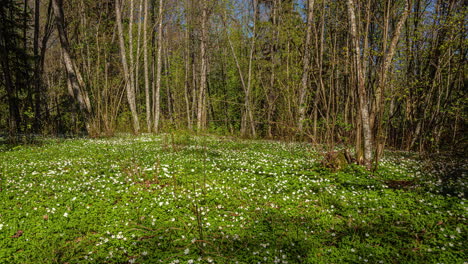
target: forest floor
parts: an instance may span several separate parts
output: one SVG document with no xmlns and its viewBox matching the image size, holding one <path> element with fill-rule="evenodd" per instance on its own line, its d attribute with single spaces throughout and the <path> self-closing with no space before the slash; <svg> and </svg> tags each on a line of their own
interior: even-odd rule
<svg viewBox="0 0 468 264">
<path fill-rule="evenodd" d="M 158 136 L 122 137 L 106 139 L 47 139 L 36 145 L 0 146 L 0 263 L 466 263 L 466 181 L 461 177 L 445 177 L 425 168 L 425 163 L 410 153 L 388 152 L 379 170 L 370 172 L 352 164 L 334 172 L 321 165 L 323 154 L 310 144 L 269 141 L 250 141 L 210 136 L 197 137 L 185 134 Z"/>
</svg>

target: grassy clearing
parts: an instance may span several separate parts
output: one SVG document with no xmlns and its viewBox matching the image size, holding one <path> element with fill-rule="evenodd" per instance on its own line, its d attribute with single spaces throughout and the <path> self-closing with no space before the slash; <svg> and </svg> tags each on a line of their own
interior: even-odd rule
<svg viewBox="0 0 468 264">
<path fill-rule="evenodd" d="M 462 263 L 467 259 L 465 252 L 466 229 L 465 181 L 461 179 L 451 193 L 441 192 L 444 183 L 421 171 L 419 162 L 397 153 L 390 154 L 378 172 L 372 174 L 354 165 L 334 173 L 320 166 L 320 155 L 308 144 L 261 141 L 243 141 L 223 138 L 162 135 L 158 137 L 149 136 L 94 140 L 81 139 L 45 141 L 42 146 L 21 146 L 0 152 L 0 263 Z"/>
</svg>

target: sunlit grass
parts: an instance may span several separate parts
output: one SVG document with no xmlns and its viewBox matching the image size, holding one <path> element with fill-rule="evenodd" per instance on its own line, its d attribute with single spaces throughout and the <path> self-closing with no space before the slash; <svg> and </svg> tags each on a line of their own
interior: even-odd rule
<svg viewBox="0 0 468 264">
<path fill-rule="evenodd" d="M 462 263 L 466 258 L 463 244 L 466 237 L 465 200 L 463 191 L 449 196 L 439 190 L 440 184 L 428 181 L 419 161 L 394 154 L 384 160 L 379 171 L 372 173 L 353 165 L 333 173 L 320 166 L 320 154 L 310 145 L 302 143 L 285 143 L 270 141 L 246 141 L 214 137 L 196 137 L 185 134 L 171 135 L 95 139 L 45 140 L 41 146 L 19 146 L 0 153 L 0 263 Z"/>
</svg>

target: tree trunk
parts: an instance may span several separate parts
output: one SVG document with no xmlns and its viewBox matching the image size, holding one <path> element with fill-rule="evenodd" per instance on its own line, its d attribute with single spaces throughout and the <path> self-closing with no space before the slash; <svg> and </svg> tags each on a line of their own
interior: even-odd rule
<svg viewBox="0 0 468 264">
<path fill-rule="evenodd" d="M 13 139 L 15 135 L 21 132 L 20 127 L 21 122 L 21 118 L 19 108 L 19 100 L 17 96 L 17 92 L 12 79 L 12 73 L 10 69 L 9 52 L 6 45 L 7 39 L 1 39 L 5 37 L 5 33 L 0 26 L 0 42 L 6 43 L 4 45 L 0 45 L 0 59 L 1 71 L 3 74 L 4 81 L 7 94 L 9 111 L 9 117 L 8 121 L 9 135 L 10 139 Z M 4 15 L 1 11 L 0 15 Z M 0 8 L 0 11 L 4 10 Z"/>
<path fill-rule="evenodd" d="M 276 75 L 278 60 L 278 55 L 276 54 L 278 49 L 279 31 L 279 20 L 278 16 L 279 10 L 279 0 L 273 0 L 272 5 L 272 23 L 273 29 L 270 46 L 271 59 L 270 76 L 270 84 L 269 89 L 266 93 L 267 111 L 267 135 L 269 139 L 273 138 L 273 134 L 274 114 L 276 107 L 276 101 L 279 96 L 279 94 L 275 86 L 277 82 L 276 78 L 277 74 Z"/>
<path fill-rule="evenodd" d="M 122 27 L 121 15 L 120 4 L 118 0 L 116 0 L 115 7 L 118 32 L 121 59 L 126 83 L 126 90 L 127 98 L 131 112 L 132 116 L 133 126 L 133 130 L 135 134 L 138 134 L 140 129 L 139 124 L 138 116 L 136 108 L 135 94 L 133 89 L 127 62 L 126 55 L 126 50 L 124 40 L 123 25 Z"/>
<path fill-rule="evenodd" d="M 202 0 L 202 6 L 201 39 L 200 49 L 201 55 L 200 53 L 201 58 L 200 79 L 200 84 L 198 100 L 197 119 L 197 130 L 202 131 L 206 129 L 207 122 L 206 118 L 207 114 L 206 106 L 207 72 L 207 56 L 206 52 L 208 29 L 207 30 L 208 16 L 208 11 L 207 0 Z"/>
<path fill-rule="evenodd" d="M 384 131 L 382 127 L 384 107 L 385 105 L 384 97 L 384 92 L 388 74 L 391 64 L 393 58 L 396 51 L 396 47 L 400 37 L 402 28 L 411 10 L 411 0 L 407 0 L 405 6 L 405 10 L 397 24 L 392 37 L 389 48 L 386 51 L 384 58 L 377 89 L 375 96 L 375 104 L 374 102 L 375 109 L 371 118 L 371 122 L 373 119 L 375 134 L 376 147 L 375 154 L 376 152 L 375 159 L 376 165 L 378 162 L 383 153 L 385 141 Z"/>
<path fill-rule="evenodd" d="M 129 0 L 130 2 L 129 24 L 128 30 L 129 42 L 129 69 L 131 88 L 132 89 L 135 96 L 135 104 L 136 106 L 136 102 L 135 75 L 135 64 L 134 60 L 133 43 L 133 30 L 134 10 L 134 0 Z"/>
<path fill-rule="evenodd" d="M 52 0 L 53 11 L 54 11 L 56 25 L 61 45 L 61 49 L 63 57 L 63 61 L 67 72 L 67 78 L 70 84 L 73 93 L 72 95 L 77 101 L 81 111 L 85 114 L 86 121 L 86 125 L 88 130 L 90 129 L 89 124 L 89 120 L 91 112 L 91 106 L 88 94 L 84 87 L 84 82 L 81 73 L 79 69 L 75 64 L 71 54 L 67 35 L 64 24 L 65 24 L 64 19 L 63 9 L 60 0 Z"/>
<path fill-rule="evenodd" d="M 34 65 L 34 88 L 35 108 L 34 106 L 35 113 L 35 117 L 33 127 L 34 132 L 38 133 L 41 129 L 42 124 L 41 107 L 42 102 L 41 99 L 41 81 L 42 79 L 40 67 L 39 46 L 40 21 L 40 0 L 35 0 L 34 11 L 34 32 L 33 43 Z"/>
<path fill-rule="evenodd" d="M 160 105 L 160 100 L 161 82 L 162 60 L 162 42 L 163 44 L 162 36 L 163 32 L 162 27 L 163 3 L 163 0 L 160 0 L 159 3 L 158 29 L 158 43 L 157 58 L 156 81 L 156 90 L 154 95 L 154 132 L 157 133 L 159 132 L 160 110 L 161 112 Z"/>
<path fill-rule="evenodd" d="M 253 58 L 255 50 L 256 37 L 256 33 L 258 14 L 258 0 L 253 0 L 254 8 L 254 12 L 253 27 L 251 47 L 249 57 L 248 75 L 247 86 L 245 92 L 244 102 L 246 110 L 246 113 L 248 116 L 252 135 L 255 139 L 256 135 L 256 131 L 255 122 L 253 114 L 253 110 L 251 94 L 252 88 L 252 82 Z"/>
<path fill-rule="evenodd" d="M 141 33 L 142 23 L 141 18 L 143 6 L 143 1 L 145 0 L 140 0 L 139 2 L 138 15 L 138 21 L 137 42 L 137 49 L 136 53 L 135 70 L 135 91 L 137 99 L 137 103 L 140 92 L 139 85 L 139 71 L 140 61 L 140 56 L 141 50 L 140 52 L 141 44 Z"/>
<path fill-rule="evenodd" d="M 350 27 L 352 39 L 354 50 L 354 62 L 356 70 L 357 84 L 357 88 L 359 100 L 359 111 L 361 118 L 361 123 L 363 135 L 364 153 L 364 163 L 370 168 L 371 163 L 372 159 L 372 133 L 370 125 L 369 110 L 368 105 L 367 94 L 365 86 L 364 74 L 361 61 L 361 52 L 359 40 L 359 35 L 357 29 L 357 24 L 355 15 L 354 2 L 353 0 L 347 0 L 348 9 L 350 21 Z"/>
<path fill-rule="evenodd" d="M 147 39 L 148 33 L 148 18 L 149 20 L 148 11 L 149 7 L 148 6 L 148 1 L 150 0 L 144 0 L 144 15 L 143 38 L 143 42 L 144 42 L 143 46 L 144 58 L 144 67 L 145 89 L 145 97 L 146 113 L 147 131 L 150 132 L 151 130 L 151 111 L 150 90 L 149 92 L 150 86 L 149 78 L 148 51 L 148 46 L 147 48 L 148 43 Z"/>
<path fill-rule="evenodd" d="M 308 0 L 308 4 L 307 29 L 306 37 L 304 46 L 303 65 L 303 69 L 301 83 L 301 87 L 299 92 L 298 111 L 299 112 L 298 129 L 299 133 L 303 134 L 303 128 L 305 120 L 306 112 L 307 108 L 307 104 L 306 100 L 309 83 L 310 55 L 311 38 L 312 32 L 313 8 L 314 4 L 314 0 Z"/>
<path fill-rule="evenodd" d="M 175 124 L 174 119 L 175 110 L 174 109 L 174 100 L 172 92 L 170 83 L 171 81 L 174 83 L 178 83 L 177 79 L 173 80 L 169 80 L 170 72 L 170 67 L 171 69 L 169 58 L 169 41 L 166 41 L 165 48 L 165 53 L 163 57 L 165 68 L 165 74 L 166 78 L 165 79 L 167 95 L 167 108 L 168 118 L 173 126 Z M 175 74 L 176 78 L 179 76 Z"/>
<path fill-rule="evenodd" d="M 54 29 L 53 23 L 52 4 L 52 0 L 49 0 L 48 5 L 46 22 L 43 28 L 43 36 L 41 42 L 40 54 L 39 59 L 39 74 L 43 82 L 42 76 L 44 69 L 46 53 L 49 39 Z M 47 85 L 40 85 L 40 95 L 42 98 L 43 102 L 47 102 Z M 45 111 L 45 120 L 50 120 L 50 111 L 46 104 L 44 105 Z"/>
<path fill-rule="evenodd" d="M 190 83 L 190 76 L 189 78 L 190 72 L 190 31 L 189 27 L 190 15 L 189 17 L 190 0 L 186 0 L 185 15 L 186 22 L 185 37 L 185 73 L 184 92 L 184 96 L 186 107 L 187 122 L 187 126 L 189 130 L 192 130 L 191 112 L 190 107 L 190 98 L 189 100 L 190 95 L 189 91 Z"/>
</svg>

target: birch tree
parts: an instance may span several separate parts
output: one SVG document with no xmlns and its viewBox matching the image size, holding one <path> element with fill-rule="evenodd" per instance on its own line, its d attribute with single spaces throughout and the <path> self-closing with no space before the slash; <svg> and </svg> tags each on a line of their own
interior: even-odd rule
<svg viewBox="0 0 468 264">
<path fill-rule="evenodd" d="M 160 0 L 159 3 L 158 26 L 157 46 L 158 48 L 157 52 L 156 85 L 156 89 L 153 96 L 154 112 L 154 132 L 157 133 L 159 132 L 159 125 L 161 112 L 160 101 L 161 83 L 162 61 L 162 49 L 163 41 L 162 37 L 163 31 L 162 25 L 163 19 L 163 0 Z"/>
<path fill-rule="evenodd" d="M 150 0 L 144 0 L 144 9 L 143 42 L 143 47 L 144 67 L 145 89 L 145 97 L 146 115 L 147 131 L 150 132 L 151 130 L 151 110 L 150 89 L 149 73 L 148 50 L 148 21 L 150 18 L 148 14 L 149 7 L 148 5 L 148 1 Z"/>
<path fill-rule="evenodd" d="M 198 98 L 197 117 L 197 130 L 201 131 L 206 129 L 207 119 L 207 111 L 206 106 L 207 100 L 206 96 L 207 84 L 207 57 L 206 50 L 208 34 L 207 24 L 208 22 L 208 5 L 207 0 L 201 0 L 202 2 L 201 34 L 200 55 L 201 58 L 200 73 L 200 85 Z"/>
</svg>

